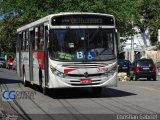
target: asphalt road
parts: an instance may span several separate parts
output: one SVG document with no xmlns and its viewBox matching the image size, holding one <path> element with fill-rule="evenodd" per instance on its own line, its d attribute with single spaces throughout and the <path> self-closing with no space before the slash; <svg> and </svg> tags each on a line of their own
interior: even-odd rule
<svg viewBox="0 0 160 120">
<path fill-rule="evenodd" d="M 126 82 L 119 81 L 118 87 L 107 88 L 103 89 L 102 94 L 100 95 L 94 95 L 91 90 L 92 89 L 86 88 L 70 89 L 50 90 L 50 94 L 46 96 L 41 93 L 41 89 L 37 86 L 24 87 L 21 80 L 17 77 L 16 71 L 0 68 L 0 92 L 1 96 L 0 101 L 0 117 L 4 119 L 4 120 L 8 117 L 14 119 L 33 120 L 31 119 L 38 120 L 73 120 L 71 119 L 78 120 L 95 120 L 100 119 L 109 120 L 116 119 L 123 120 L 128 118 L 146 120 L 156 120 L 160 119 L 160 76 L 157 81 L 148 81 L 144 80 L 136 81 L 124 81 Z M 31 97 L 25 98 L 21 97 L 18 99 L 10 101 L 6 101 L 2 100 L 2 94 L 5 90 L 14 90 L 20 93 L 28 92 Z"/>
</svg>

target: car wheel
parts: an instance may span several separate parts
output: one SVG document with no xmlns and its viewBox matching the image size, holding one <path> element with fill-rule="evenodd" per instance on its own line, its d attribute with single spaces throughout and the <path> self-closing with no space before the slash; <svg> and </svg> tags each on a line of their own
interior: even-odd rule
<svg viewBox="0 0 160 120">
<path fill-rule="evenodd" d="M 136 81 L 138 80 L 138 77 L 135 75 L 134 74 L 133 80 Z"/>
<path fill-rule="evenodd" d="M 147 80 L 151 80 L 151 78 L 149 77 L 147 77 Z"/>
<path fill-rule="evenodd" d="M 156 76 L 154 76 L 153 79 L 153 81 L 156 81 Z"/>
<path fill-rule="evenodd" d="M 130 80 L 133 80 L 133 77 L 130 77 Z"/>
</svg>

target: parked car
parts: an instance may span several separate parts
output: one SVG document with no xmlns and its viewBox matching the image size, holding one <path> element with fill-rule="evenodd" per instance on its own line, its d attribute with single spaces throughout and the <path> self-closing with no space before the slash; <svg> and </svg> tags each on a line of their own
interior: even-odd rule
<svg viewBox="0 0 160 120">
<path fill-rule="evenodd" d="M 156 67 L 160 68 L 160 62 L 157 62 L 155 63 Z"/>
<path fill-rule="evenodd" d="M 140 78 L 147 78 L 147 80 L 152 80 L 150 79 L 156 80 L 156 67 L 152 59 L 138 59 L 140 60 L 135 60 L 132 64 L 130 74 L 130 79 L 133 80 L 138 80 Z"/>
<path fill-rule="evenodd" d="M 160 75 L 160 62 L 156 62 L 155 64 L 157 68 L 157 72 L 159 73 L 156 73 Z"/>
<path fill-rule="evenodd" d="M 12 69 L 13 63 L 14 58 L 13 60 L 13 58 L 9 58 L 6 62 L 6 68 L 8 69 Z"/>
<path fill-rule="evenodd" d="M 6 61 L 4 57 L 0 57 L 0 67 L 3 67 L 3 69 L 6 65 Z"/>
<path fill-rule="evenodd" d="M 16 57 L 13 61 L 13 63 L 12 70 L 16 70 L 17 66 Z"/>
<path fill-rule="evenodd" d="M 130 77 L 130 70 L 131 62 L 128 60 L 122 59 L 118 59 L 118 72 L 126 72 L 128 77 L 129 75 Z"/>
</svg>

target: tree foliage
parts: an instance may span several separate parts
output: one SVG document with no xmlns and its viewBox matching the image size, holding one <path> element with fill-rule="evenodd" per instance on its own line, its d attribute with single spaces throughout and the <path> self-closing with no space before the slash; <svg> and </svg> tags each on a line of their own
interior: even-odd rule
<svg viewBox="0 0 160 120">
<path fill-rule="evenodd" d="M 47 15 L 62 12 L 97 12 L 101 13 L 112 14 L 115 16 L 116 20 L 116 26 L 121 35 L 126 35 L 131 34 L 132 26 L 132 22 L 136 25 L 140 27 L 143 32 L 149 25 L 149 27 L 152 34 L 158 33 L 157 32 L 157 31 L 160 27 L 160 14 L 159 16 L 160 10 L 160 4 L 159 0 L 151 0 L 153 1 L 147 0 L 3 0 L 0 4 L 0 14 L 4 14 L 7 16 L 2 20 L 0 22 L 0 42 L 1 46 L 4 51 L 15 51 L 16 31 L 17 28 L 24 25 L 34 21 Z M 13 12 L 16 14 L 13 16 L 7 15 L 7 13 L 11 13 L 9 12 Z"/>
<path fill-rule="evenodd" d="M 141 2 L 141 6 L 140 13 L 143 17 L 145 26 L 148 27 L 151 35 L 151 42 L 153 43 L 157 42 L 156 39 L 157 39 L 158 29 L 160 29 L 160 4 L 159 0 L 144 0 Z"/>
</svg>

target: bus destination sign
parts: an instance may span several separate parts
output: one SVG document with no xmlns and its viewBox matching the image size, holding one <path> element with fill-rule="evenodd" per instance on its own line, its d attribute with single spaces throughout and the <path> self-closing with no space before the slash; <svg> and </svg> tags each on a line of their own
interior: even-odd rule
<svg viewBox="0 0 160 120">
<path fill-rule="evenodd" d="M 52 24 L 53 26 L 60 25 L 114 25 L 114 21 L 113 17 L 109 16 L 95 15 L 66 15 L 64 16 L 56 16 L 52 18 Z"/>
<path fill-rule="evenodd" d="M 66 23 L 67 21 L 67 23 L 76 24 L 102 24 L 102 19 L 98 18 L 71 18 L 69 19 L 64 19 L 63 18 L 62 23 Z"/>
</svg>

